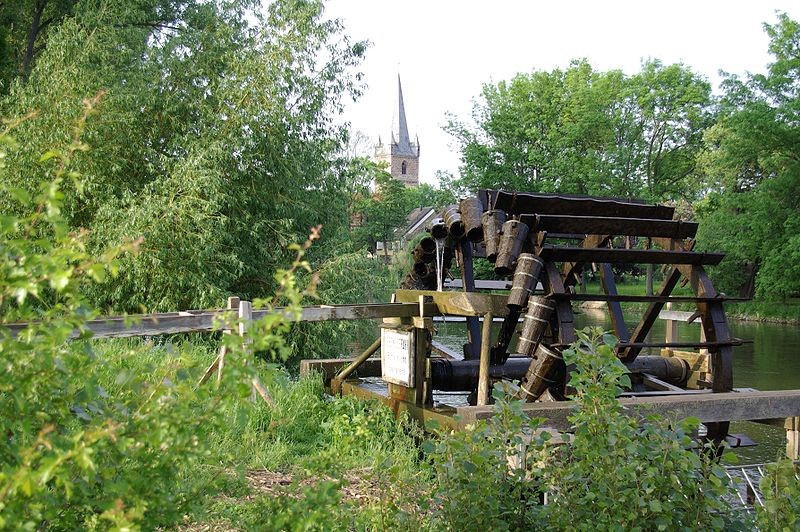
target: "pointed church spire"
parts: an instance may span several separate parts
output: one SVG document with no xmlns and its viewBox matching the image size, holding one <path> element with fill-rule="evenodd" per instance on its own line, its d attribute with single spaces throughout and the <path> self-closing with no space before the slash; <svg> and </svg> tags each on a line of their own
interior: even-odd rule
<svg viewBox="0 0 800 532">
<path fill-rule="evenodd" d="M 398 94 L 399 98 L 398 121 L 398 136 L 396 140 L 399 152 L 406 154 L 413 154 L 407 124 L 400 76 L 398 73 Z"/>
</svg>

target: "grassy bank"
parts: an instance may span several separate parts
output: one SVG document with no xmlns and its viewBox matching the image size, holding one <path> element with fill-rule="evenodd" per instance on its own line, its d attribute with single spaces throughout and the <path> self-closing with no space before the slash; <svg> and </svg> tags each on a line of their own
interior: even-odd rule
<svg viewBox="0 0 800 532">
<path fill-rule="evenodd" d="M 174 481 L 167 483 L 178 512 L 154 522 L 164 527 L 179 524 L 189 529 L 256 530 L 337 530 L 379 528 L 387 507 L 398 505 L 393 485 L 414 486 L 422 473 L 419 467 L 417 441 L 420 436 L 415 427 L 405 422 L 397 423 L 391 412 L 379 405 L 347 398 L 335 401 L 325 395 L 320 378 L 295 379 L 274 366 L 260 365 L 260 374 L 274 400 L 274 405 L 244 400 L 217 402 L 217 396 L 231 395 L 231 389 L 216 390 L 213 381 L 205 385 L 210 393 L 180 398 L 192 405 L 183 413 L 189 424 L 205 417 L 205 421 L 194 424 L 193 431 L 203 452 L 193 460 L 180 462 Z M 99 369 L 98 384 L 112 395 L 123 392 L 125 380 L 139 376 L 148 381 L 195 382 L 215 356 L 215 348 L 205 341 L 147 342 L 136 340 L 93 341 L 92 349 Z M 123 480 L 130 471 L 121 463 L 119 474 Z M 180 524 L 175 522 L 173 515 L 182 515 Z"/>
<path fill-rule="evenodd" d="M 742 302 L 729 302 L 725 304 L 726 311 L 729 318 L 745 321 L 751 321 L 783 323 L 800 325 L 800 298 L 792 298 L 785 301 L 770 302 L 757 300 Z M 645 295 L 646 287 L 644 279 L 629 278 L 617 284 L 618 293 L 625 295 Z M 588 282 L 585 289 L 589 293 L 603 293 L 599 282 Z M 682 295 L 689 296 L 693 294 L 688 286 L 678 287 L 673 291 L 673 295 Z M 624 305 L 631 310 L 642 311 L 646 308 L 647 304 L 627 303 Z M 676 305 L 674 309 L 689 309 L 693 305 Z M 654 288 L 657 291 L 660 281 L 656 281 Z"/>
<path fill-rule="evenodd" d="M 495 390 L 497 416 L 456 434 L 424 435 L 410 420 L 397 421 L 391 411 L 379 404 L 325 395 L 320 378 L 293 378 L 277 366 L 258 361 L 255 369 L 269 390 L 275 404 L 249 400 L 249 389 L 237 379 L 235 358 L 226 364 L 226 376 L 219 387 L 212 381 L 198 389 L 195 383 L 216 354 L 216 342 L 198 337 L 152 341 L 135 339 L 73 342 L 70 348 L 80 357 L 88 351 L 92 358 L 78 372 L 67 372 L 61 386 L 70 395 L 72 418 L 63 424 L 65 434 L 78 434 L 96 424 L 118 427 L 108 446 L 96 441 L 71 477 L 72 490 L 82 490 L 81 499 L 69 494 L 59 499 L 60 509 L 49 518 L 51 527 L 106 529 L 111 521 L 118 529 L 243 530 L 506 530 L 544 528 L 560 530 L 643 527 L 730 529 L 731 525 L 752 525 L 748 518 L 730 513 L 722 496 L 727 492 L 719 465 L 705 460 L 702 453 L 688 451 L 691 422 L 676 428 L 652 419 L 645 428 L 626 416 L 616 401 L 616 387 L 626 374 L 598 329 L 593 339 L 564 354 L 581 368 L 574 378 L 577 389 L 576 430 L 569 446 L 557 445 L 536 431 L 539 421 L 526 418 L 518 401 L 508 401 L 500 390 Z M 12 497 L 0 490 L 0 516 L 6 525 L 23 525 L 12 519 L 34 513 L 29 503 L 48 500 L 47 491 L 28 495 L 24 488 Z M 527 467 L 510 466 L 508 454 L 516 453 L 526 434 L 530 437 Z M 87 400 L 88 388 L 100 390 L 96 399 Z M 545 485 L 551 504 L 540 504 Z M 57 492 L 63 487 L 51 481 L 48 489 Z M 34 481 L 48 484 L 40 471 Z"/>
</svg>

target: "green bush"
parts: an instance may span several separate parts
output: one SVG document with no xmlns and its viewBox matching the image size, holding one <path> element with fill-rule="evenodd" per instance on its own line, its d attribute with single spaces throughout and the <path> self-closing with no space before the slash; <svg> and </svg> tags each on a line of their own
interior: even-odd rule
<svg viewBox="0 0 800 532">
<path fill-rule="evenodd" d="M 775 530 L 786 531 L 797 530 L 800 524 L 800 471 L 797 465 L 787 459 L 766 466 L 766 473 L 762 478 L 759 485 L 764 499 L 764 505 L 756 508 L 757 526 L 762 530 Z"/>
<path fill-rule="evenodd" d="M 87 252 L 87 233 L 69 231 L 62 215 L 62 185 L 68 180 L 78 183 L 81 177 L 69 170 L 74 155 L 86 147 L 79 141 L 82 127 L 95 102 L 87 102 L 86 112 L 76 125 L 72 142 L 66 150 L 47 152 L 42 158 L 50 170 L 34 196 L 10 187 L 3 191 L 17 200 L 28 215 L 0 216 L 0 322 L 29 321 L 17 335 L 0 327 L 0 351 L 3 355 L 4 371 L 0 373 L 0 431 L 4 441 L 0 448 L 0 527 L 35 529 L 49 527 L 57 529 L 156 527 L 176 524 L 197 503 L 198 497 L 218 489 L 215 482 L 199 482 L 194 468 L 211 454 L 209 434 L 222 431 L 238 432 L 246 422 L 252 406 L 246 400 L 256 368 L 242 364 L 247 352 L 240 336 L 224 335 L 229 351 L 226 374 L 218 391 L 209 386 L 196 389 L 199 366 L 186 364 L 183 350 L 139 349 L 131 351 L 114 344 L 101 347 L 87 340 L 69 341 L 96 312 L 84 297 L 85 288 L 117 274 L 119 256 L 136 252 L 135 245 L 112 248 L 97 259 Z M 253 347 L 284 357 L 287 351 L 281 340 L 290 320 L 283 314 L 274 314 L 252 324 L 249 331 Z M 308 266 L 300 259 L 310 243 L 296 249 L 297 257 L 291 269 L 277 272 L 276 281 L 282 298 L 296 315 L 302 294 L 294 282 L 295 271 Z M 16 145 L 8 130 L 0 134 L 0 164 Z"/>
<path fill-rule="evenodd" d="M 616 399 L 623 386 L 630 386 L 626 369 L 613 352 L 617 339 L 596 328 L 578 332 L 579 340 L 563 353 L 566 361 L 577 366 L 569 383 L 576 388 L 576 410 L 569 418 L 574 428 L 573 434 L 563 434 L 566 444 L 555 446 L 545 430 L 537 430 L 542 420 L 528 419 L 517 401 L 509 399 L 496 387 L 495 418 L 478 423 L 464 431 L 443 436 L 438 444 L 427 443 L 436 476 L 432 521 L 442 528 L 493 529 L 618 530 L 730 529 L 745 526 L 734 519 L 726 499 L 730 492 L 724 470 L 713 458 L 713 448 L 699 448 L 689 435 L 697 429 L 698 420 L 686 420 L 674 428 L 654 415 L 640 421 L 626 414 Z M 508 462 L 509 456 L 517 455 L 524 441 L 528 439 L 525 469 L 519 461 Z M 547 505 L 538 504 L 546 495 Z"/>
</svg>

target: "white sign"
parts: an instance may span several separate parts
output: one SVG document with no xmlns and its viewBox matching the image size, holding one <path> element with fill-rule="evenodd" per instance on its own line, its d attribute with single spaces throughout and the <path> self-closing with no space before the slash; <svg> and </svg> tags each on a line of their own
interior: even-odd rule
<svg viewBox="0 0 800 532">
<path fill-rule="evenodd" d="M 382 329 L 381 351 L 382 373 L 383 380 L 392 383 L 408 387 L 414 387 L 414 351 L 413 331 L 400 331 L 393 329 Z"/>
</svg>

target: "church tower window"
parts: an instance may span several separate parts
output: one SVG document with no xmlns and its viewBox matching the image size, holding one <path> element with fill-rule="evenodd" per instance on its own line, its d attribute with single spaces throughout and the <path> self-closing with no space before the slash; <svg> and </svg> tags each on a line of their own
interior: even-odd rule
<svg viewBox="0 0 800 532">
<path fill-rule="evenodd" d="M 403 161 L 401 165 L 401 173 L 402 175 L 406 175 L 407 173 L 407 162 L 405 161 Z"/>
</svg>

